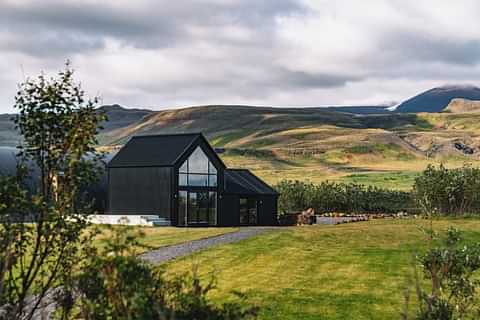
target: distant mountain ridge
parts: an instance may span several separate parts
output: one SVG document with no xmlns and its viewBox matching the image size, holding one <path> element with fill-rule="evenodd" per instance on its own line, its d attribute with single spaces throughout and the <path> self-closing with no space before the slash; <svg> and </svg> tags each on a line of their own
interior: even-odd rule
<svg viewBox="0 0 480 320">
<path fill-rule="evenodd" d="M 440 87 L 436 87 L 421 93 L 399 104 L 394 110 L 396 112 L 410 113 L 431 112 L 440 112 L 444 110 L 451 101 L 452 99 L 461 98 L 471 100 L 480 100 L 480 88 L 472 85 L 447 85 Z"/>
<path fill-rule="evenodd" d="M 110 120 L 102 124 L 105 130 L 111 130 L 127 126 L 137 121 L 139 121 L 146 116 L 155 112 L 147 109 L 125 108 L 117 104 L 107 105 L 102 106 L 97 110 L 104 112 Z"/>
</svg>

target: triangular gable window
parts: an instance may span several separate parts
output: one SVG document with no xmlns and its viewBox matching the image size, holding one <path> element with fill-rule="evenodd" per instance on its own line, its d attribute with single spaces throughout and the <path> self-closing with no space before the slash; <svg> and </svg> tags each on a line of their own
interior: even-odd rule
<svg viewBox="0 0 480 320">
<path fill-rule="evenodd" d="M 183 163 L 179 169 L 179 186 L 192 186 L 215 187 L 217 186 L 217 170 L 200 147 L 197 147 L 187 160 Z"/>
</svg>

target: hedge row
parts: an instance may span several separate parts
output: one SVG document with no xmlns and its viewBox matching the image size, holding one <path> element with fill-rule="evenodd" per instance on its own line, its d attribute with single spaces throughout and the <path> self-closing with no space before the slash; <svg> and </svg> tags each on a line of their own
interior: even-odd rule
<svg viewBox="0 0 480 320">
<path fill-rule="evenodd" d="M 402 211 L 409 211 L 416 207 L 411 193 L 400 191 L 384 189 L 376 187 L 350 183 L 351 184 L 330 182 L 324 182 L 317 185 L 299 181 L 283 180 L 276 187 L 277 191 L 281 194 L 279 198 L 279 213 L 296 212 L 301 211 L 307 208 L 313 208 L 316 213 L 336 212 L 353 213 L 396 213 Z"/>
</svg>

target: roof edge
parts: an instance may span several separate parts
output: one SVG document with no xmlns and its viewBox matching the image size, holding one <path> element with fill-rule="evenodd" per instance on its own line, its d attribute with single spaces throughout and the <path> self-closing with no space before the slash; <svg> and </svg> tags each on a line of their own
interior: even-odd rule
<svg viewBox="0 0 480 320">
<path fill-rule="evenodd" d="M 200 136 L 203 134 L 200 132 L 195 132 L 191 133 L 173 133 L 155 134 L 150 134 L 140 135 L 142 134 L 132 136 L 129 140 L 140 138 L 153 138 L 157 137 L 174 136 L 187 136 L 191 135 L 192 136 Z"/>
<path fill-rule="evenodd" d="M 229 171 L 246 172 L 255 178 L 261 184 L 272 192 L 271 195 L 280 195 L 280 193 L 271 186 L 264 181 L 263 180 L 248 169 L 236 168 L 226 168 L 225 171 Z"/>
</svg>

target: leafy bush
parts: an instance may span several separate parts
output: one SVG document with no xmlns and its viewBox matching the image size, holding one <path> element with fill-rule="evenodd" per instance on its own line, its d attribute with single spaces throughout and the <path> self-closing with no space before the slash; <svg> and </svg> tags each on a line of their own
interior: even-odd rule
<svg viewBox="0 0 480 320">
<path fill-rule="evenodd" d="M 196 272 L 172 278 L 167 278 L 162 269 L 154 266 L 138 257 L 136 249 L 141 246 L 139 241 L 144 234 L 135 231 L 129 226 L 110 229 L 112 236 L 105 240 L 105 244 L 101 250 L 91 247 L 87 247 L 74 281 L 64 288 L 62 295 L 58 300 L 68 302 L 61 305 L 57 313 L 64 318 L 76 318 L 100 320 L 105 319 L 213 319 L 250 319 L 256 317 L 257 309 L 252 307 L 245 306 L 241 303 L 229 303 L 221 305 L 215 305 L 208 300 L 207 295 L 214 287 L 213 280 L 203 286 Z"/>
<path fill-rule="evenodd" d="M 395 213 L 406 210 L 410 210 L 414 205 L 410 193 L 406 192 L 384 189 L 372 186 L 350 183 L 323 182 L 317 185 L 299 181 L 283 180 L 275 188 L 280 194 L 278 205 L 281 213 L 302 211 L 307 208 L 314 208 L 317 213 L 336 212 L 334 211 L 349 213 Z"/>
<path fill-rule="evenodd" d="M 460 168 L 448 169 L 441 165 L 437 167 L 429 165 L 423 173 L 415 179 L 413 191 L 414 198 L 417 204 L 427 213 L 454 214 L 477 213 L 480 209 L 480 169 L 467 166 Z"/>
<path fill-rule="evenodd" d="M 456 229 L 450 228 L 437 244 L 432 246 L 426 253 L 420 256 L 418 260 L 423 272 L 423 277 L 428 283 L 425 289 L 416 271 L 416 292 L 419 303 L 415 315 L 415 319 L 424 320 L 478 319 L 480 312 L 477 290 L 480 284 L 477 273 L 480 269 L 480 243 L 465 245 L 462 241 L 462 234 Z M 408 294 L 406 308 L 403 314 L 403 319 L 409 319 L 408 300 Z M 430 229 L 432 241 L 435 235 Z"/>
</svg>

